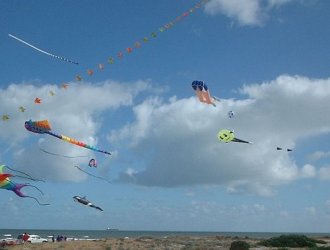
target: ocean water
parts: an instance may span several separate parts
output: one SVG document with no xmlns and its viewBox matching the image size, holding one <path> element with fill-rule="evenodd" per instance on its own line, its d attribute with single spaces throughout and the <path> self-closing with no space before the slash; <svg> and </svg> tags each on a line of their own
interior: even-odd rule
<svg viewBox="0 0 330 250">
<path fill-rule="evenodd" d="M 44 238 L 48 238 L 54 234 L 55 240 L 58 235 L 63 236 L 68 238 L 85 239 L 94 239 L 117 238 L 123 238 L 125 237 L 134 238 L 146 236 L 162 238 L 172 236 L 221 236 L 238 237 L 261 238 L 268 238 L 278 236 L 284 234 L 291 234 L 293 233 L 277 232 L 195 232 L 173 231 L 133 231 L 111 230 L 60 230 L 56 229 L 52 230 L 46 229 L 45 230 L 39 229 L 0 229 L 0 239 L 5 237 L 6 234 L 11 234 L 13 238 L 17 238 L 18 235 L 26 232 L 29 234 L 35 234 L 39 235 Z M 303 234 L 307 236 L 326 236 L 330 237 L 330 233 L 296 233 L 299 234 Z"/>
</svg>

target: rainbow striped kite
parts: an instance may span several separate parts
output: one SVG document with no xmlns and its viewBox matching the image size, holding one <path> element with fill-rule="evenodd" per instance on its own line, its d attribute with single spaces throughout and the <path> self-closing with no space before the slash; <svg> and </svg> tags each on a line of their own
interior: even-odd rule
<svg viewBox="0 0 330 250">
<path fill-rule="evenodd" d="M 51 128 L 49 123 L 48 120 L 36 121 L 35 121 L 30 120 L 25 122 L 25 127 L 28 131 L 40 134 L 48 134 L 58 138 L 65 141 L 76 145 L 82 147 L 92 150 L 110 155 L 111 155 L 111 153 L 106 151 L 101 150 L 97 148 L 71 138 L 63 135 L 56 134 L 52 132 L 51 133 Z"/>
</svg>

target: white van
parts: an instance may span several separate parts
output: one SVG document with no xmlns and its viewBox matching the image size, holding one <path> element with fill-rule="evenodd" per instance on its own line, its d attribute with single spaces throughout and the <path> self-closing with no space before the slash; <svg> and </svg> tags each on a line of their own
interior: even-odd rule
<svg viewBox="0 0 330 250">
<path fill-rule="evenodd" d="M 29 237 L 27 241 L 27 242 L 32 243 L 39 243 L 48 242 L 48 239 L 44 238 L 42 238 L 38 235 L 29 235 Z"/>
</svg>

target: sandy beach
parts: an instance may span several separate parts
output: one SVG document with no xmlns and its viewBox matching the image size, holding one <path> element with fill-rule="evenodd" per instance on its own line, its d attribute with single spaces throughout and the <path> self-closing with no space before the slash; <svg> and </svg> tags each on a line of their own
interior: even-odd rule
<svg viewBox="0 0 330 250">
<path fill-rule="evenodd" d="M 17 250 L 48 250 L 52 249 L 81 250 L 111 250 L 120 249 L 124 250 L 147 249 L 162 250 L 160 249 L 175 250 L 183 249 L 204 250 L 210 250 L 215 249 L 222 250 L 226 250 L 230 249 L 230 246 L 233 241 L 246 241 L 250 246 L 250 250 L 284 249 L 282 248 L 270 247 L 266 247 L 259 245 L 260 239 L 231 237 L 227 236 L 208 236 L 202 237 L 180 236 L 163 237 L 161 238 L 145 236 L 144 237 L 130 238 L 112 238 L 93 241 L 81 240 L 77 241 L 53 242 L 34 244 L 29 244 L 10 246 L 5 247 L 4 249 Z M 323 247 L 330 246 L 330 238 L 316 238 L 324 240 L 327 244 L 322 244 Z M 284 248 L 287 249 L 293 249 L 298 250 L 310 248 Z"/>
</svg>

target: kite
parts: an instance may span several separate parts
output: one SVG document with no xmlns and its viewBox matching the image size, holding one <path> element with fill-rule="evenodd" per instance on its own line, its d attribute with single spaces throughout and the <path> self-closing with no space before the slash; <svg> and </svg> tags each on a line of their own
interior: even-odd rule
<svg viewBox="0 0 330 250">
<path fill-rule="evenodd" d="M 90 159 L 89 164 L 88 163 L 89 167 L 95 167 L 96 169 L 97 165 L 97 161 L 94 159 Z"/>
<path fill-rule="evenodd" d="M 20 184 L 12 182 L 9 177 L 11 177 L 14 175 L 3 173 L 3 169 L 8 166 L 2 165 L 0 167 L 0 189 L 4 189 L 12 191 L 18 196 L 24 198 L 29 198 L 33 199 L 40 205 L 51 205 L 47 203 L 40 203 L 38 199 L 34 197 L 23 194 L 21 190 L 24 187 L 30 186 L 36 188 L 42 195 L 43 193 L 40 189 L 33 185 L 27 183 L 23 184 Z"/>
<path fill-rule="evenodd" d="M 19 109 L 21 112 L 25 112 L 26 109 L 22 106 L 20 106 Z"/>
<path fill-rule="evenodd" d="M 51 132 L 51 128 L 49 123 L 48 120 L 38 121 L 32 121 L 30 120 L 25 122 L 25 127 L 28 131 L 40 134 L 48 134 L 55 137 L 75 145 L 89 149 L 95 151 L 111 155 L 111 153 L 106 151 L 101 150 L 97 148 L 76 140 L 63 135 L 61 135 Z"/>
<path fill-rule="evenodd" d="M 85 196 L 83 197 L 78 196 L 74 196 L 73 198 L 75 202 L 82 203 L 80 204 L 86 205 L 90 207 L 92 207 L 97 209 L 101 211 L 103 211 L 103 209 L 97 206 L 96 206 L 88 200 L 87 200 Z"/>
<path fill-rule="evenodd" d="M 2 116 L 2 120 L 5 121 L 9 120 L 10 118 L 11 117 L 7 114 L 3 115 Z"/>
<path fill-rule="evenodd" d="M 41 104 L 41 99 L 37 97 L 36 99 L 35 97 L 34 103 L 39 104 Z"/>
<path fill-rule="evenodd" d="M 69 85 L 70 84 L 64 83 L 60 86 L 64 89 L 67 89 Z"/>
<path fill-rule="evenodd" d="M 197 80 L 192 82 L 192 87 L 195 91 L 197 98 L 198 96 L 199 101 L 204 103 L 211 104 L 215 107 L 216 107 L 215 101 L 220 101 L 219 98 L 212 96 L 211 96 L 207 86 L 204 82 L 205 81 L 197 81 Z"/>
<path fill-rule="evenodd" d="M 229 130 L 223 129 L 218 132 L 218 139 L 226 143 L 231 142 L 235 142 L 246 143 L 251 144 L 251 142 L 246 141 L 236 138 L 235 139 L 234 132 Z"/>
<path fill-rule="evenodd" d="M 77 169 L 87 174 L 88 175 L 92 176 L 92 177 L 100 179 L 109 182 L 107 183 L 111 183 L 108 179 L 104 178 L 103 177 L 94 175 L 84 170 L 78 166 L 75 166 Z"/>
<path fill-rule="evenodd" d="M 227 114 L 229 118 L 233 118 L 235 115 L 233 111 L 228 111 L 228 113 Z"/>
<path fill-rule="evenodd" d="M 42 180 L 34 178 L 30 175 L 22 171 L 16 170 L 6 165 L 0 165 L 0 174 L 2 170 L 3 171 L 4 168 L 6 168 L 13 172 L 16 172 L 21 174 L 23 175 L 19 175 L 15 174 L 16 175 L 9 174 L 13 177 L 17 177 L 27 179 L 34 181 L 40 181 L 45 182 Z"/>
<path fill-rule="evenodd" d="M 286 151 L 289 152 L 294 151 L 291 149 L 287 148 Z M 280 147 L 275 148 L 278 150 L 282 150 L 282 148 Z"/>
<path fill-rule="evenodd" d="M 25 41 L 13 35 L 9 34 L 7 34 L 11 37 L 24 44 L 25 44 L 30 47 L 40 52 L 52 57 L 68 62 L 74 64 L 78 65 L 79 63 L 68 59 L 64 57 L 55 55 L 45 51 Z"/>
<path fill-rule="evenodd" d="M 51 91 L 49 91 L 49 94 L 52 96 L 56 95 L 55 94 L 55 92 Z"/>
</svg>

